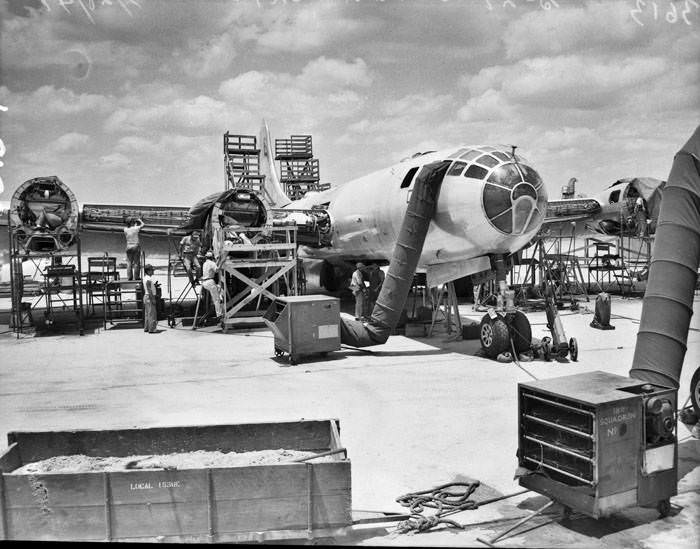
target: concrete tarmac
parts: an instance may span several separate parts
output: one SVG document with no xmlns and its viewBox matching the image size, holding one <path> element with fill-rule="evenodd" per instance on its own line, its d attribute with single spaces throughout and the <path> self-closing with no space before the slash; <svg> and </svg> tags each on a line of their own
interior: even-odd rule
<svg viewBox="0 0 700 549">
<path fill-rule="evenodd" d="M 267 329 L 224 334 L 216 327 L 194 330 L 187 327 L 170 328 L 161 320 L 158 334 L 145 334 L 141 328 L 94 329 L 82 337 L 70 332 L 47 335 L 21 335 L 5 332 L 0 337 L 0 448 L 5 446 L 7 431 L 87 429 L 218 424 L 306 419 L 340 418 L 341 438 L 352 464 L 352 506 L 358 517 L 378 516 L 364 511 L 405 512 L 394 500 L 404 494 L 459 480 L 476 479 L 482 482 L 473 499 L 480 500 L 521 490 L 513 477 L 517 464 L 517 383 L 596 370 L 627 376 L 632 361 L 642 300 L 612 299 L 612 331 L 591 329 L 593 301 L 578 312 L 560 311 L 567 337 L 578 338 L 579 361 L 503 363 L 475 356 L 479 341 L 453 341 L 439 326 L 432 338 L 391 337 L 386 345 L 361 350 L 346 348 L 325 357 L 310 357 L 294 367 L 274 355 L 274 338 Z M 672 514 L 660 520 L 655 509 L 630 508 L 598 521 L 576 514 L 568 521 L 561 521 L 558 507 L 497 544 L 504 547 L 700 547 L 700 442 L 679 422 L 679 494 L 672 499 Z M 467 527 L 461 530 L 441 526 L 431 533 L 400 534 L 393 523 L 356 526 L 336 543 L 401 546 L 481 546 L 476 537 L 491 537 L 549 500 L 531 492 L 450 517 Z M 687 401 L 691 375 L 700 364 L 700 297 L 696 297 L 678 401 Z M 528 314 L 535 338 L 549 335 L 544 311 Z M 463 320 L 479 320 L 484 313 L 472 312 L 470 303 L 460 306 Z"/>
</svg>

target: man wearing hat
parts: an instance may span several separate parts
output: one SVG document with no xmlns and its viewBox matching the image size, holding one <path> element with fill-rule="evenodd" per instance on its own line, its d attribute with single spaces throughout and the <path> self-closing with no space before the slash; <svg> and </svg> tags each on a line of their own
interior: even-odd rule
<svg viewBox="0 0 700 549">
<path fill-rule="evenodd" d="M 150 264 L 146 264 L 144 268 L 143 285 L 144 295 L 143 293 L 144 315 L 144 331 L 150 333 L 157 333 L 157 293 L 155 283 L 153 279 L 154 268 Z"/>
<path fill-rule="evenodd" d="M 355 320 L 362 320 L 364 316 L 365 286 L 362 270 L 364 269 L 364 264 L 359 261 L 356 265 L 356 269 L 353 273 L 351 279 L 350 288 L 355 298 Z"/>
<path fill-rule="evenodd" d="M 202 267 L 202 280 L 201 278 L 202 287 L 206 289 L 210 294 L 216 311 L 217 318 L 219 319 L 223 318 L 221 301 L 220 288 L 214 279 L 218 271 L 218 267 L 215 261 L 213 252 L 211 250 L 205 253 L 205 261 Z"/>
</svg>

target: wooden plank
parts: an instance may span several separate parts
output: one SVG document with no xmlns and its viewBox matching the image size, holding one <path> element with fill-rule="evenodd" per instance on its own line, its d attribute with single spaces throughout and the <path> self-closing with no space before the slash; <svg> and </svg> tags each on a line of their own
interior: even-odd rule
<svg viewBox="0 0 700 549">
<path fill-rule="evenodd" d="M 8 509 L 19 508 L 34 508 L 45 509 L 47 513 L 51 513 L 53 509 L 65 506 L 70 507 L 78 505 L 89 506 L 104 506 L 104 495 L 103 482 L 101 474 L 89 473 L 80 473 L 78 474 L 47 474 L 43 475 L 21 474 L 8 474 L 4 475 Z"/>
<path fill-rule="evenodd" d="M 36 508 L 16 508 L 7 510 L 7 524 L 8 534 L 7 539 L 20 540 L 63 541 L 100 541 L 105 539 L 104 506 L 55 507 L 49 514 Z"/>
<path fill-rule="evenodd" d="M 17 443 L 12 443 L 9 447 L 0 457 L 0 472 L 8 473 L 22 466 L 21 457 Z"/>
<path fill-rule="evenodd" d="M 208 525 L 207 508 L 205 503 L 194 502 L 151 503 L 145 502 L 136 504 L 123 504 L 115 505 L 112 509 L 112 532 L 113 540 L 135 537 L 195 535 L 208 535 Z"/>
<path fill-rule="evenodd" d="M 202 469 L 164 471 L 152 470 L 118 472 L 110 473 L 110 481 L 112 528 L 112 539 L 119 539 L 132 536 L 181 535 L 203 534 L 208 532 L 207 490 L 207 469 Z"/>
<path fill-rule="evenodd" d="M 282 448 L 299 450 L 324 451 L 330 449 L 329 420 L 311 420 L 307 421 L 227 425 L 172 427 L 161 427 L 138 429 L 59 431 L 41 432 L 12 432 L 8 434 L 9 444 L 18 443 L 21 462 L 28 463 L 59 455 L 118 456 L 163 454 L 201 450 L 231 452 L 240 452 Z"/>
<path fill-rule="evenodd" d="M 8 539 L 54 540 L 104 540 L 105 532 L 104 495 L 101 474 L 80 474 L 28 475 L 3 475 L 5 490 L 6 531 Z"/>
<path fill-rule="evenodd" d="M 4 475 L 0 472 L 0 540 L 8 539 L 7 520 L 7 514 L 6 505 Z"/>
<path fill-rule="evenodd" d="M 306 530 L 307 518 L 307 503 L 305 495 L 302 493 L 295 496 L 245 500 L 240 499 L 217 501 L 216 508 L 216 533 L 247 532 L 287 529 L 301 529 Z"/>
<path fill-rule="evenodd" d="M 287 465 L 238 467 L 234 468 L 218 468 L 212 469 L 213 497 L 217 504 L 222 501 L 233 500 L 273 499 L 277 497 L 295 497 L 305 494 L 306 488 L 306 464 L 295 463 Z"/>
<path fill-rule="evenodd" d="M 330 420 L 329 425 L 330 423 L 330 430 L 331 450 L 338 449 L 342 447 L 340 442 L 339 427 L 339 420 Z M 338 453 L 337 459 L 341 459 L 341 457 Z"/>
<path fill-rule="evenodd" d="M 173 503 L 196 502 L 205 505 L 207 501 L 207 486 L 206 469 L 163 470 L 150 470 L 115 472 L 110 473 L 110 488 L 111 500 L 113 505 L 144 503 Z"/>
</svg>

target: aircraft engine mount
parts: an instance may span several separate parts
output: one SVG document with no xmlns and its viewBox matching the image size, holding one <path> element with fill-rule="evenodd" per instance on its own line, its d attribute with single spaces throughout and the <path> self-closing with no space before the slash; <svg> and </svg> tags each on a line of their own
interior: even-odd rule
<svg viewBox="0 0 700 549">
<path fill-rule="evenodd" d="M 79 228 L 79 206 L 75 196 L 68 186 L 56 176 L 49 176 L 30 179 L 19 186 L 12 196 L 10 204 L 9 222 L 17 247 L 27 253 L 40 253 L 65 251 L 75 243 Z"/>
<path fill-rule="evenodd" d="M 316 248 L 330 245 L 331 231 L 331 221 L 328 213 L 324 208 L 303 209 L 269 208 L 263 200 L 254 192 L 246 190 L 236 189 L 225 192 L 219 196 L 212 208 L 208 230 L 213 234 L 218 229 L 235 227 L 244 230 L 249 227 L 297 225 L 297 243 Z"/>
</svg>

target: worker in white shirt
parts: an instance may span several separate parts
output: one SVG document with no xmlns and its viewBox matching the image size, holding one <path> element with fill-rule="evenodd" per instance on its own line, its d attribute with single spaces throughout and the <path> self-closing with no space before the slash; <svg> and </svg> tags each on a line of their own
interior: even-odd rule
<svg viewBox="0 0 700 549">
<path fill-rule="evenodd" d="M 201 281 L 202 287 L 210 293 L 215 309 L 218 320 L 223 317 L 221 301 L 221 296 L 220 289 L 215 279 L 218 270 L 218 266 L 214 259 L 214 255 L 212 251 L 208 251 L 205 256 L 205 261 L 202 267 L 202 276 Z"/>
</svg>

